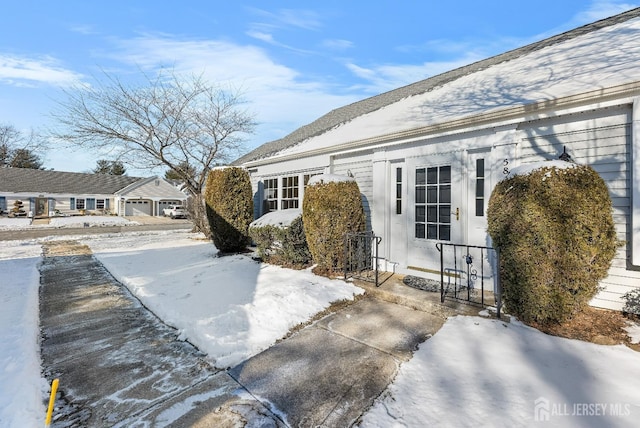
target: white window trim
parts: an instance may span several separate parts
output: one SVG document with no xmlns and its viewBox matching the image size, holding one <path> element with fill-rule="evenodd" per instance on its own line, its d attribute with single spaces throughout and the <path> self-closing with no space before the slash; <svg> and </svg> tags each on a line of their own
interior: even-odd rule
<svg viewBox="0 0 640 428">
<path fill-rule="evenodd" d="M 633 105 L 632 121 L 631 164 L 631 226 L 631 263 L 635 266 L 640 266 L 640 98 L 635 98 Z"/>
</svg>

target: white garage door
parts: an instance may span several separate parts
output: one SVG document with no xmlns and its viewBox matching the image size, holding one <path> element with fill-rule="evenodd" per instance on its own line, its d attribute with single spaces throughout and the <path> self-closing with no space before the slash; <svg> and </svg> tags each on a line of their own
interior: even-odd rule
<svg viewBox="0 0 640 428">
<path fill-rule="evenodd" d="M 128 216 L 151 215 L 151 203 L 148 201 L 127 201 L 125 208 L 125 215 Z"/>
</svg>

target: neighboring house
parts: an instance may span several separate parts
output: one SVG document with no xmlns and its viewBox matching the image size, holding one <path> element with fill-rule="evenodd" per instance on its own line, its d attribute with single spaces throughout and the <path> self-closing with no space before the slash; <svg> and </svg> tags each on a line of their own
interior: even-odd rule
<svg viewBox="0 0 640 428">
<path fill-rule="evenodd" d="M 156 177 L 145 178 L 99 174 L 78 173 L 14 168 L 0 168 L 0 208 L 5 212 L 11 209 L 16 200 L 21 200 L 25 211 L 35 217 L 46 217 L 62 214 L 66 215 L 99 214 L 127 216 L 141 215 L 160 216 L 164 208 L 171 204 L 184 203 L 187 198 L 186 195 L 162 178 Z"/>
<path fill-rule="evenodd" d="M 383 269 L 439 279 L 440 261 L 435 245 L 439 242 L 490 245 L 485 212 L 493 186 L 514 166 L 558 158 L 565 149 L 576 163 L 591 165 L 607 181 L 614 206 L 614 216 L 619 238 L 627 243 L 619 251 L 593 305 L 606 308 L 621 309 L 621 294 L 640 286 L 640 8 L 575 29 L 575 30 L 337 109 L 281 139 L 263 145 L 234 162 L 250 171 L 256 199 L 256 218 L 270 210 L 301 207 L 306 182 L 311 175 L 324 172 L 354 176 L 362 192 L 370 228 L 383 239 L 380 247 Z"/>
</svg>

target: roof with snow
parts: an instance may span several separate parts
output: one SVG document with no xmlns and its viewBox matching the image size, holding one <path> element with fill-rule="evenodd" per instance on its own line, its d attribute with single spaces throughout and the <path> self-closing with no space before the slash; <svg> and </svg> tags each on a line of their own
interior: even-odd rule
<svg viewBox="0 0 640 428">
<path fill-rule="evenodd" d="M 640 7 L 463 67 L 369 98 L 335 109 L 311 123 L 300 128 L 281 139 L 266 143 L 235 161 L 236 165 L 280 155 L 302 153 L 306 151 L 442 123 L 494 110 L 530 104 L 633 82 L 640 80 Z"/>
<path fill-rule="evenodd" d="M 120 176 L 115 175 L 80 173 L 18 168 L 0 168 L 0 192 L 22 193 L 20 192 L 75 194 L 112 194 L 142 179 L 138 177 Z"/>
</svg>

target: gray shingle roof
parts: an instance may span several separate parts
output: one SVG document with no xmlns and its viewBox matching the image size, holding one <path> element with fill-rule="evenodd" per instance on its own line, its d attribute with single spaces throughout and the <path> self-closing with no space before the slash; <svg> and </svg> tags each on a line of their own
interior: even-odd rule
<svg viewBox="0 0 640 428">
<path fill-rule="evenodd" d="M 66 194 L 113 194 L 119 190 L 139 180 L 139 177 L 119 176 L 100 174 L 93 174 L 14 168 L 0 168 L 0 192 L 31 192 L 41 194 L 61 193 Z"/>
<path fill-rule="evenodd" d="M 399 101 L 405 98 L 426 92 L 462 77 L 482 70 L 497 64 L 515 59 L 524 55 L 580 36 L 610 26 L 615 25 L 640 16 L 640 8 L 636 8 L 629 11 L 575 29 L 475 63 L 399 88 L 335 109 L 314 121 L 297 129 L 281 139 L 265 143 L 233 162 L 234 165 L 240 165 L 244 163 L 272 156 L 282 150 L 295 145 L 305 140 L 323 133 L 343 123 L 348 122 L 357 117 L 374 111 Z"/>
</svg>

